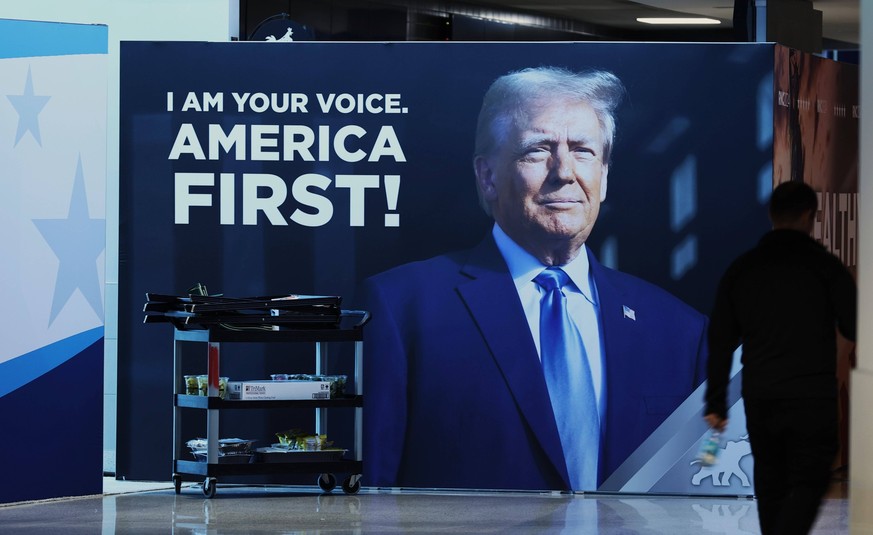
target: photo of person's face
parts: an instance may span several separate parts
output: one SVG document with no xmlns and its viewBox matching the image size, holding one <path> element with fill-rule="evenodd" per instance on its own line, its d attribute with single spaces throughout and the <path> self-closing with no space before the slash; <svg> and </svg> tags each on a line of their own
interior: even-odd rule
<svg viewBox="0 0 873 535">
<path fill-rule="evenodd" d="M 492 154 L 476 159 L 477 177 L 485 197 L 491 204 L 493 217 L 502 229 L 520 245 L 531 251 L 550 243 L 570 243 L 574 246 L 581 246 L 591 232 L 606 194 L 608 166 L 603 161 L 603 135 L 595 112 L 588 103 L 563 99 L 534 102 L 498 138 L 498 147 Z"/>
</svg>

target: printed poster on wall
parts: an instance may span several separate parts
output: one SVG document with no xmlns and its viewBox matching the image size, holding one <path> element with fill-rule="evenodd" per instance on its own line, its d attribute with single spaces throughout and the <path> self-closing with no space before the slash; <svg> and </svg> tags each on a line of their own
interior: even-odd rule
<svg viewBox="0 0 873 535">
<path fill-rule="evenodd" d="M 364 338 L 364 486 L 751 494 L 750 456 L 744 436 L 728 437 L 721 468 L 702 467 L 695 456 L 707 429 L 701 417 L 706 320 L 716 283 L 727 263 L 767 229 L 761 169 L 773 169 L 773 44 L 522 43 L 126 43 L 122 44 L 118 474 L 133 479 L 167 479 L 172 437 L 172 406 L 156 406 L 173 390 L 172 328 L 141 324 L 146 292 L 183 295 L 198 282 L 225 296 L 301 294 L 342 296 L 344 309 L 371 311 Z M 569 328 L 584 349 L 572 363 L 574 375 L 585 358 L 589 409 L 581 411 L 575 394 L 558 394 L 543 358 L 550 340 L 532 269 L 546 259 L 569 267 L 571 317 L 589 317 Z M 312 373 L 311 358 L 290 359 L 286 348 L 248 348 L 244 358 L 222 357 L 222 376 L 265 379 L 275 372 Z M 305 415 L 246 413 L 245 419 L 222 415 L 222 430 L 267 442 L 278 431 L 311 424 Z M 594 416 L 586 451 L 571 454 L 561 428 L 568 411 Z M 528 69 L 487 99 L 497 112 L 476 129 L 486 92 L 496 79 Z M 341 430 L 329 431 L 335 442 L 354 443 Z M 340 349 L 331 374 L 349 362 Z M 582 468 L 570 456 L 595 461 Z"/>
<path fill-rule="evenodd" d="M 804 181 L 819 194 L 819 212 L 812 236 L 833 254 L 840 258 L 850 271 L 857 276 L 858 248 L 858 212 L 859 124 L 860 118 L 858 65 L 840 63 L 783 47 L 777 47 L 776 64 L 776 88 L 774 162 L 774 185 L 791 180 Z M 849 374 L 854 365 L 854 345 L 839 337 L 837 368 L 839 391 L 841 448 L 835 467 L 845 469 L 848 464 L 849 421 Z"/>
<path fill-rule="evenodd" d="M 0 20 L 0 160 L 3 164 L 0 218 L 4 230 L 0 236 L 0 340 L 0 424 L 5 438 L 0 443 L 4 480 L 11 483 L 0 488 L 0 503 L 102 493 L 103 368 L 105 223 L 107 64 L 108 33 L 106 26 Z"/>
</svg>

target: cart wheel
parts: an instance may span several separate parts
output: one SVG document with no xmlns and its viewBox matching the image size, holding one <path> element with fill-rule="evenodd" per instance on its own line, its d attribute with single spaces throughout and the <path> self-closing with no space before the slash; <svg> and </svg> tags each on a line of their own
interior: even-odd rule
<svg viewBox="0 0 873 535">
<path fill-rule="evenodd" d="M 180 495 L 181 491 L 182 479 L 180 475 L 176 474 L 173 474 L 172 479 L 174 485 L 175 493 Z"/>
<path fill-rule="evenodd" d="M 213 498 L 216 492 L 216 478 L 208 478 L 204 480 L 202 487 L 204 495 L 208 498 Z"/>
<path fill-rule="evenodd" d="M 343 491 L 347 494 L 356 494 L 360 490 L 361 486 L 360 479 L 362 475 L 359 474 L 348 476 L 343 482 L 342 485 Z"/>
<path fill-rule="evenodd" d="M 331 492 L 335 488 L 337 483 L 336 478 L 333 474 L 329 473 L 322 473 L 318 478 L 318 486 L 325 492 Z"/>
</svg>

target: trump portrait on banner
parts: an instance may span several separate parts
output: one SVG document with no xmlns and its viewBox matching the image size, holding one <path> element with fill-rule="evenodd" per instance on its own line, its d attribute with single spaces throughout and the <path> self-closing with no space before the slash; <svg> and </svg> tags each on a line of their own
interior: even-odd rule
<svg viewBox="0 0 873 535">
<path fill-rule="evenodd" d="M 705 375 L 706 317 L 660 288 L 635 277 L 601 265 L 586 244 L 607 194 L 609 168 L 616 127 L 614 113 L 625 93 L 621 80 L 607 71 L 578 72 L 542 66 L 509 73 L 495 80 L 485 94 L 478 120 L 473 165 L 481 207 L 494 220 L 491 230 L 476 247 L 398 266 L 364 281 L 365 305 L 373 317 L 366 334 L 364 433 L 364 470 L 369 486 L 448 488 L 595 490 L 702 381 Z"/>
</svg>

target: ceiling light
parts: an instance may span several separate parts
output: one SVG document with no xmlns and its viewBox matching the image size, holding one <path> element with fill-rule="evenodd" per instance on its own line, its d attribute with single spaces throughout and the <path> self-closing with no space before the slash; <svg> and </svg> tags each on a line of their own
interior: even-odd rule
<svg viewBox="0 0 873 535">
<path fill-rule="evenodd" d="M 639 22 L 647 24 L 687 25 L 717 25 L 722 23 L 720 21 L 712 18 L 698 17 L 679 18 L 673 17 L 641 17 L 636 19 Z"/>
</svg>

